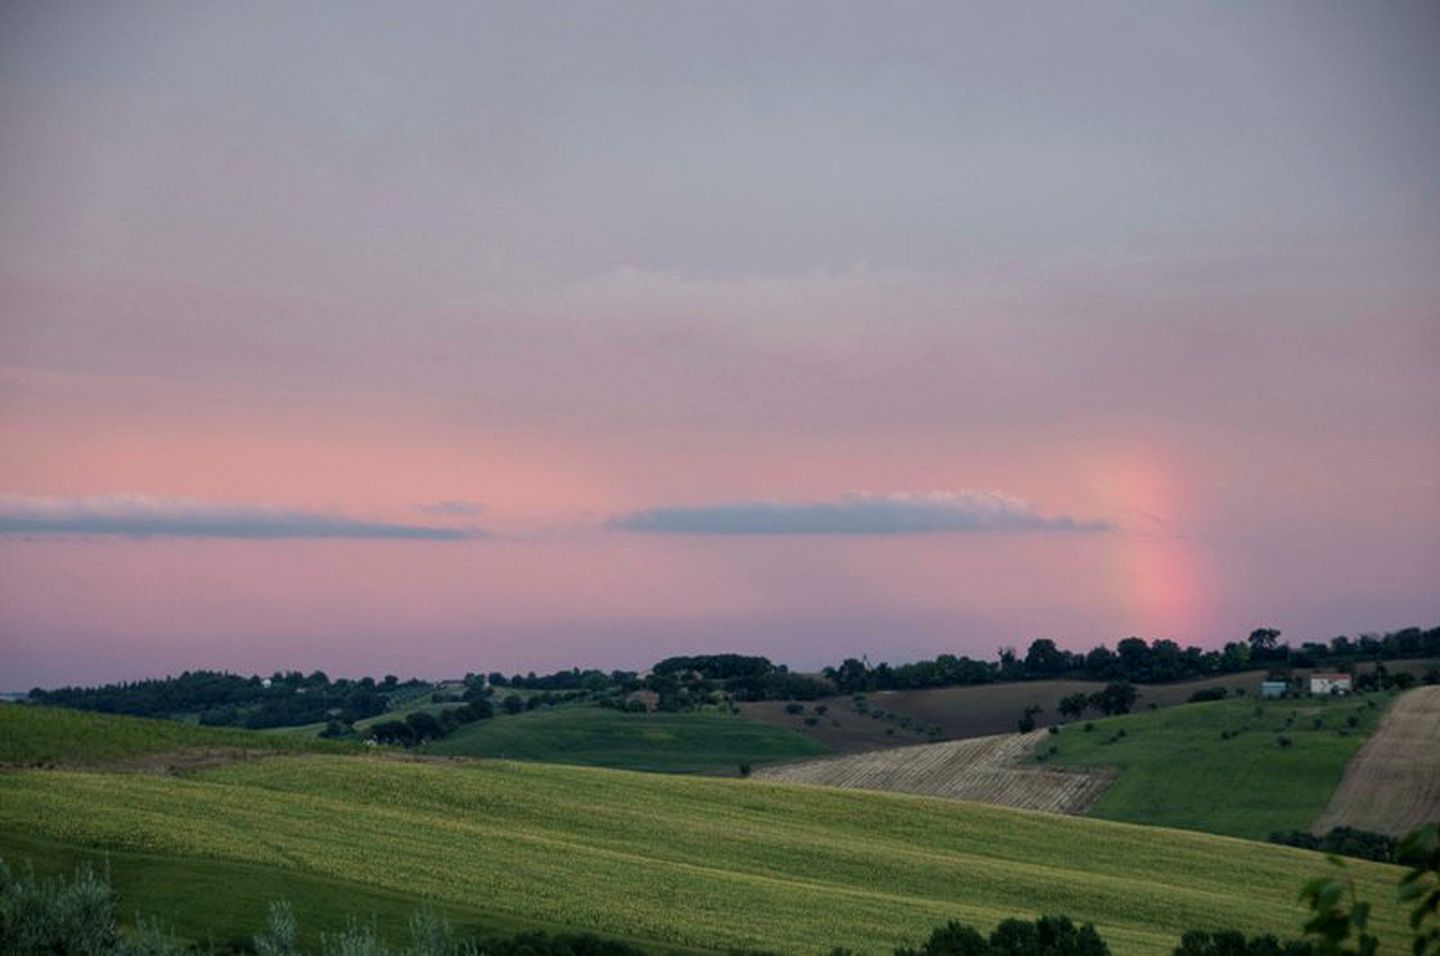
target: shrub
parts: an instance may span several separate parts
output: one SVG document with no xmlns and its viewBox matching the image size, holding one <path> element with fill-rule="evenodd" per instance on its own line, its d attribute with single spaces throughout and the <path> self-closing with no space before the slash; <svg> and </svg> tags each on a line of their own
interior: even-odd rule
<svg viewBox="0 0 1440 956">
<path fill-rule="evenodd" d="M 1225 699 L 1227 695 L 1227 689 L 1223 687 L 1214 687 L 1198 690 L 1192 693 L 1189 698 L 1189 702 L 1194 703 L 1216 701 Z"/>
<path fill-rule="evenodd" d="M 785 712 L 790 715 L 797 715 L 803 713 L 804 709 L 805 709 L 803 704 L 791 702 L 793 703 L 787 703 L 784 708 Z"/>
<path fill-rule="evenodd" d="M 901 948 L 895 951 L 896 956 L 1108 956 L 1109 948 L 1090 923 L 1077 927 L 1065 916 L 1046 916 L 1034 921 L 1008 919 L 999 924 L 987 939 L 972 927 L 953 921 L 934 930 L 928 940 L 917 950 Z"/>
</svg>

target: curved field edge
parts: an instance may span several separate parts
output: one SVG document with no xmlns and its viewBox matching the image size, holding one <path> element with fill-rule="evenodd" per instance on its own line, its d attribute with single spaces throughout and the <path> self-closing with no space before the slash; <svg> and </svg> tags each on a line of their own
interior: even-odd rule
<svg viewBox="0 0 1440 956">
<path fill-rule="evenodd" d="M 1084 730 L 1085 722 L 1067 724 L 1036 751 L 1043 765 L 1071 769 L 1112 768 L 1120 773 L 1088 813 L 1093 818 L 1202 831 L 1264 841 L 1274 831 L 1309 830 L 1339 785 L 1346 766 L 1379 723 L 1394 695 L 1376 694 L 1359 697 L 1270 700 L 1238 699 L 1194 704 L 1090 721 L 1091 731 Z"/>
<path fill-rule="evenodd" d="M 840 946 L 874 952 L 921 940 L 938 923 L 955 918 L 987 927 L 1008 916 L 1062 913 L 1097 923 L 1118 954 L 1169 953 L 1185 929 L 1223 927 L 1294 936 L 1303 917 L 1294 899 L 1299 885 L 1326 867 L 1315 853 L 1222 838 L 925 798 L 744 781 L 667 777 L 595 769 L 498 762 L 449 766 L 337 757 L 282 757 L 203 772 L 192 778 L 30 771 L 0 775 L 0 825 L 3 829 L 96 848 L 271 866 L 421 896 L 447 906 L 481 906 L 501 919 L 589 930 L 687 948 L 763 948 L 786 952 L 817 952 Z M 1362 894 L 1376 902 L 1375 922 L 1383 937 L 1404 938 L 1393 899 L 1397 869 L 1372 864 L 1352 865 Z"/>
<path fill-rule="evenodd" d="M 201 750 L 337 753 L 358 750 L 354 744 L 274 735 L 239 729 L 205 727 L 173 720 L 90 713 L 55 707 L 10 703 L 0 705 L 0 765 L 22 766 L 103 764 L 174 752 Z"/>
<path fill-rule="evenodd" d="M 1378 728 L 1346 766 L 1343 777 L 1313 829 L 1319 834 L 1337 826 L 1349 826 L 1399 836 L 1427 822 L 1440 821 L 1440 685 L 1407 690 L 1387 711 Z"/>
</svg>

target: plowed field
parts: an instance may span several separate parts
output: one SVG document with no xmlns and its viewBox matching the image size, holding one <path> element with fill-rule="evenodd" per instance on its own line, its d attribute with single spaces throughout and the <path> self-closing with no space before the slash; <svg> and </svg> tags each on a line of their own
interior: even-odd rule
<svg viewBox="0 0 1440 956">
<path fill-rule="evenodd" d="M 1111 771 L 1060 771 L 1020 765 L 1025 755 L 1050 735 L 1040 732 L 1028 734 L 1007 734 L 819 759 L 756 770 L 756 777 L 847 788 L 899 792 L 967 800 L 1017 808 L 1076 814 L 1085 812 L 1095 802 L 1115 775 Z"/>
<path fill-rule="evenodd" d="M 1336 826 L 1349 826 L 1398 836 L 1426 822 L 1440 821 L 1440 686 L 1426 686 L 1408 691 L 1395 702 L 1374 734 L 1348 764 L 1340 784 L 1313 829 L 1321 834 Z"/>
</svg>

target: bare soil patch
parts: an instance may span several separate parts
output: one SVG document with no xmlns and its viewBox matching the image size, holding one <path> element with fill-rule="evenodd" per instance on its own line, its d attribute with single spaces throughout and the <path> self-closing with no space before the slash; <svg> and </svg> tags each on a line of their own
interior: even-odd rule
<svg viewBox="0 0 1440 956">
<path fill-rule="evenodd" d="M 1440 686 L 1425 686 L 1408 691 L 1397 699 L 1379 726 L 1347 766 L 1340 784 L 1312 829 L 1318 835 L 1340 825 L 1399 836 L 1427 822 L 1440 821 Z"/>
<path fill-rule="evenodd" d="M 1020 761 L 1049 734 L 1037 732 L 1028 734 L 1007 734 L 883 750 L 756 769 L 754 777 L 845 788 L 899 792 L 982 802 L 1011 807 L 1080 815 L 1092 806 L 1116 775 L 1112 770 L 1064 771 L 1023 766 Z"/>
</svg>

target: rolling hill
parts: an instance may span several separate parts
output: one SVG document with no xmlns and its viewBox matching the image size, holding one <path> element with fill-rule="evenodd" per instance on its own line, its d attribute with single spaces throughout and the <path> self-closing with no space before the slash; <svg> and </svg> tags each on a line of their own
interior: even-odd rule
<svg viewBox="0 0 1440 956">
<path fill-rule="evenodd" d="M 1051 679 L 912 690 L 872 691 L 864 694 L 861 708 L 853 696 L 835 696 L 805 703 L 802 713 L 788 713 L 786 701 L 743 702 L 740 706 L 743 715 L 802 733 L 837 752 L 856 752 L 948 739 L 962 739 L 1014 732 L 1023 709 L 1032 705 L 1041 707 L 1037 721 L 1042 726 L 1063 721 L 1058 709 L 1061 699 L 1075 693 L 1091 694 L 1104 688 L 1104 681 Z M 1138 684 L 1137 712 L 1188 703 L 1194 692 L 1219 688 L 1256 696 L 1266 671 L 1255 670 L 1229 675 L 1164 684 Z M 1438 662 L 1430 659 L 1407 659 L 1384 662 L 1390 672 L 1420 675 Z M 822 718 L 808 725 L 803 718 L 816 715 L 817 707 L 825 707 Z M 1357 664 L 1359 671 L 1371 669 L 1373 664 Z M 1308 669 L 1295 669 L 1296 676 L 1308 674 Z"/>
<path fill-rule="evenodd" d="M 511 716 L 501 716 L 465 726 L 445 738 L 421 748 L 423 754 L 501 758 L 667 772 L 735 773 L 741 766 L 825 754 L 824 746 L 794 731 L 728 714 L 712 712 L 676 713 L 626 713 L 596 706 L 568 705 Z"/>
<path fill-rule="evenodd" d="M 141 763 L 155 756 L 201 758 L 207 750 L 214 756 L 239 751 L 276 752 L 343 752 L 355 750 L 357 745 L 236 729 L 206 727 L 168 719 L 131 717 L 83 712 L 54 707 L 12 703 L 0 705 L 0 765 L 28 766 L 112 764 L 125 761 Z"/>
<path fill-rule="evenodd" d="M 1394 694 L 1374 694 L 1359 697 L 1277 700 L 1231 699 L 1096 720 L 1067 726 L 1031 758 L 1050 766 L 1081 769 L 1112 768 L 1120 774 L 1090 811 L 1090 816 L 1119 821 L 1199 830 L 1261 840 L 1276 830 L 1309 830 L 1336 789 L 1348 763 L 1375 728 Z"/>
<path fill-rule="evenodd" d="M 1168 953 L 1185 928 L 1235 926 L 1250 932 L 1295 933 L 1299 923 L 1295 889 L 1325 866 L 1315 853 L 1212 836 L 917 797 L 767 783 L 505 762 L 399 761 L 367 756 L 282 756 L 235 763 L 184 775 L 26 769 L 0 774 L 0 843 L 7 853 L 107 854 L 118 885 L 134 885 L 133 867 L 148 867 L 153 914 L 184 932 L 214 933 L 205 896 L 178 885 L 172 897 L 158 889 L 191 873 L 225 885 L 236 902 L 226 910 L 227 925 L 258 925 L 266 898 L 300 890 L 299 904 L 332 913 L 345 901 L 394 909 L 410 898 L 431 900 L 469 925 L 562 927 L 593 930 L 661 947 L 688 949 L 764 948 L 781 952 L 816 952 L 838 945 L 871 952 L 922 939 L 940 921 L 958 919 L 986 927 L 1007 916 L 1061 913 L 1096 922 L 1119 954 Z M 1401 918 L 1392 901 L 1396 869 L 1357 863 L 1351 867 L 1362 893 L 1375 901 L 1379 931 L 1398 939 Z"/>
</svg>

